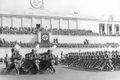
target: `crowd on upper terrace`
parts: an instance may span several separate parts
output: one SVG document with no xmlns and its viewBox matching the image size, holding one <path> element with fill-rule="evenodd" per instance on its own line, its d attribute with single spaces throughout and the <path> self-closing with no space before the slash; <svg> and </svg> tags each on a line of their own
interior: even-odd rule
<svg viewBox="0 0 120 80">
<path fill-rule="evenodd" d="M 1 25 L 0 29 L 0 33 L 3 34 L 35 34 L 37 30 L 35 29 L 37 28 L 27 27 L 20 27 L 18 28 L 14 27 L 10 27 L 6 26 L 8 27 L 2 27 Z"/>
<path fill-rule="evenodd" d="M 98 33 L 95 33 L 90 30 L 86 30 L 76 29 L 52 29 L 52 34 L 57 35 L 98 35 Z"/>
<path fill-rule="evenodd" d="M 19 28 L 15 27 L 7 27 L 9 26 L 5 27 L 0 26 L 0 33 L 3 34 L 37 34 L 37 31 L 45 31 L 52 32 L 53 35 L 98 35 L 98 33 L 95 33 L 90 30 L 86 30 L 74 29 L 59 29 L 53 28 L 55 29 L 50 29 L 46 30 L 45 28 L 39 28 L 35 27 L 37 28 L 27 27 L 17 27 Z"/>
</svg>

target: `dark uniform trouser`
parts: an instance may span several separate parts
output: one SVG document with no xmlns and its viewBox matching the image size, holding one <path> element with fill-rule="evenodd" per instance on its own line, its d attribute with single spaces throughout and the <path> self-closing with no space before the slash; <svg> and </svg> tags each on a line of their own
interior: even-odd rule
<svg viewBox="0 0 120 80">
<path fill-rule="evenodd" d="M 50 67 L 53 67 L 51 63 L 51 60 L 47 60 L 46 65 L 44 69 L 45 70 Z"/>
<path fill-rule="evenodd" d="M 23 67 L 25 68 L 29 68 L 32 63 L 32 60 L 25 60 L 25 61 L 22 66 Z"/>
<path fill-rule="evenodd" d="M 8 66 L 7 70 L 8 72 L 15 68 L 14 62 L 13 62 L 9 65 L 11 66 Z"/>
<path fill-rule="evenodd" d="M 106 60 L 105 61 L 101 67 L 102 71 L 106 65 L 110 68 L 112 69 L 110 70 L 114 70 L 113 64 L 112 64 L 111 60 L 108 59 Z"/>
<path fill-rule="evenodd" d="M 5 61 L 6 69 L 9 65 L 8 64 L 8 61 Z"/>
<path fill-rule="evenodd" d="M 28 66 L 28 70 L 32 69 L 34 67 L 35 63 L 35 61 L 34 60 L 30 60 Z"/>
<path fill-rule="evenodd" d="M 51 69 L 52 72 L 52 69 L 54 73 L 55 71 L 55 70 L 51 62 L 51 60 L 47 60 L 47 63 L 44 69 L 45 70 L 47 70 L 47 68 Z"/>
</svg>

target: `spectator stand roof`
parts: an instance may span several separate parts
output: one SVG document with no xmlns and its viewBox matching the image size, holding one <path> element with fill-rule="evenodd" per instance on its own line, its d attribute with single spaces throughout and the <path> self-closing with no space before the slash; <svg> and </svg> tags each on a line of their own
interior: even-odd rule
<svg viewBox="0 0 120 80">
<path fill-rule="evenodd" d="M 48 11 L 50 10 L 44 9 L 38 9 L 28 8 L 30 9 L 18 10 L 0 10 L 0 15 L 11 15 L 24 16 L 38 16 L 42 17 L 40 16 L 48 18 L 50 17 L 59 18 L 68 18 L 77 19 L 75 18 L 79 19 L 90 20 L 98 20 L 98 19 L 92 16 L 89 16 L 85 17 L 81 16 L 78 14 L 71 13 L 67 14 L 63 13 L 55 13 Z"/>
</svg>

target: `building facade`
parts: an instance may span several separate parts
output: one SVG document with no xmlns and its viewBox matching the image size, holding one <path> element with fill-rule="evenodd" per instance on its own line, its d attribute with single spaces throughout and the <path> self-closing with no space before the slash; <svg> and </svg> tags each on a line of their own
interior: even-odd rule
<svg viewBox="0 0 120 80">
<path fill-rule="evenodd" d="M 77 29 L 85 31 L 91 31 L 94 33 L 100 34 L 98 35 L 58 35 L 50 33 L 49 32 L 49 37 L 48 39 L 50 43 L 54 43 L 54 40 L 57 40 L 57 43 L 60 44 L 66 44 L 64 43 L 71 44 L 83 44 L 83 43 L 86 39 L 89 40 L 90 44 L 95 44 L 99 43 L 103 44 L 108 43 L 120 43 L 120 21 L 108 20 L 101 20 L 96 18 L 90 17 L 83 17 L 78 14 L 63 14 L 53 13 L 49 11 L 44 8 L 44 4 L 43 0 L 31 0 L 30 5 L 31 3 L 31 8 L 23 10 L 0 10 L 0 27 L 13 27 L 17 28 L 22 27 L 29 27 L 34 28 L 37 26 L 39 26 L 43 28 L 54 29 L 63 29 L 67 30 L 71 29 L 75 30 Z M 39 34 L 0 34 L 0 38 L 3 39 L 4 39 L 9 42 L 14 42 L 14 41 L 26 43 L 33 43 L 37 41 L 40 43 L 42 43 L 42 39 L 41 32 L 37 33 Z M 55 54 L 60 55 L 60 52 L 64 51 L 64 53 L 68 53 L 73 51 L 77 51 L 76 52 L 80 50 L 80 47 L 75 47 L 73 48 L 58 48 L 55 50 L 54 51 Z M 10 47 L 9 49 L 5 48 L 0 48 L 0 49 L 3 54 L 0 54 L 0 56 L 5 56 L 6 53 L 11 53 L 10 51 Z M 31 48 L 22 48 L 23 51 L 21 51 L 23 55 L 31 50 Z M 40 48 L 39 51 L 42 52 L 46 51 L 49 48 Z M 43 37 L 43 41 L 45 38 L 45 40 L 47 39 L 44 35 Z"/>
<path fill-rule="evenodd" d="M 1 10 L 0 13 L 0 26 L 7 27 L 5 26 L 12 27 L 36 27 L 37 24 L 41 25 L 39 26 L 45 28 L 49 28 L 54 29 L 52 28 L 63 29 L 77 29 L 92 30 L 94 32 L 102 34 L 115 35 L 119 35 L 120 31 L 119 29 L 120 23 L 120 21 L 116 21 L 102 20 L 95 18 L 86 17 L 82 17 L 77 14 L 62 14 L 54 13 L 50 12 L 44 8 L 44 1 L 42 0 L 35 0 L 38 2 L 36 2 L 33 0 L 31 0 L 31 8 L 24 10 L 14 10 L 16 11 L 10 10 Z"/>
</svg>

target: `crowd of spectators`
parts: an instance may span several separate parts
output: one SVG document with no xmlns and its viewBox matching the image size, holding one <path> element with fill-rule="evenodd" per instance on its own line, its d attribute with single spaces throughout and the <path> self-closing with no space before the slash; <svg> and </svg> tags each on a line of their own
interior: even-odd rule
<svg viewBox="0 0 120 80">
<path fill-rule="evenodd" d="M 7 27 L 3 26 L 0 26 L 0 34 L 37 34 L 38 31 L 45 31 L 50 32 L 54 35 L 76 35 L 81 36 L 86 35 L 84 36 L 88 35 L 86 36 L 90 35 L 99 36 L 111 36 L 106 34 L 101 34 L 93 32 L 90 30 L 75 29 L 56 29 L 58 28 L 49 29 L 41 27 L 34 27 L 36 28 L 30 27 L 11 27 L 5 26 Z M 110 35 L 113 36 L 117 36 L 115 35 Z"/>
<path fill-rule="evenodd" d="M 86 30 L 76 29 L 53 29 L 51 30 L 53 35 L 100 35 L 97 33 L 95 33 L 90 30 Z"/>
<path fill-rule="evenodd" d="M 11 27 L 5 26 L 7 27 L 0 26 L 0 33 L 3 34 L 37 34 L 37 31 L 46 31 L 50 32 L 54 35 L 98 35 L 98 33 L 95 33 L 90 30 L 86 30 L 74 29 L 56 29 L 58 28 L 50 29 L 46 30 L 45 28 L 39 28 L 35 27 L 37 28 L 29 27 Z"/>
<path fill-rule="evenodd" d="M 11 27 L 5 26 L 7 27 L 0 26 L 0 33 L 3 34 L 36 34 L 37 33 L 37 29 L 36 28 L 28 27 L 17 27 L 19 28 L 15 27 Z"/>
<path fill-rule="evenodd" d="M 54 35 L 100 35 L 97 33 L 95 33 L 90 30 L 86 30 L 74 29 L 55 29 L 57 28 L 51 29 L 39 28 L 35 27 L 37 28 L 27 27 L 18 27 L 20 28 L 12 27 L 4 27 L 0 26 L 0 33 L 3 34 L 36 34 L 38 30 L 39 31 L 45 31 L 50 32 Z M 87 47 L 91 48 L 98 47 L 102 47 L 112 45 L 110 46 L 115 47 L 119 45 L 117 44 L 112 43 L 102 44 L 89 44 L 89 40 L 86 40 L 82 43 L 77 43 L 79 44 L 75 43 L 59 43 L 58 44 L 58 39 L 56 39 L 55 38 L 54 43 L 57 43 L 56 45 L 58 46 L 56 47 L 62 47 L 60 48 L 65 47 L 71 47 L 69 48 L 74 47 Z M 22 47 L 35 47 L 36 43 L 37 42 L 33 43 L 26 43 L 14 41 L 7 41 L 3 38 L 2 40 L 0 37 L 0 47 L 12 47 L 17 43 Z M 53 45 L 51 44 L 45 44 L 39 43 L 40 45 L 40 47 L 49 47 Z"/>
</svg>

